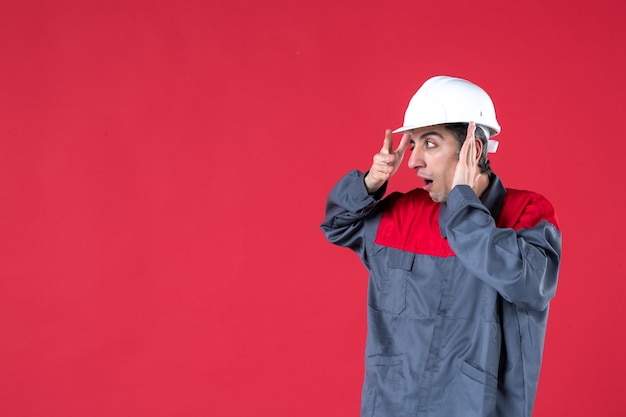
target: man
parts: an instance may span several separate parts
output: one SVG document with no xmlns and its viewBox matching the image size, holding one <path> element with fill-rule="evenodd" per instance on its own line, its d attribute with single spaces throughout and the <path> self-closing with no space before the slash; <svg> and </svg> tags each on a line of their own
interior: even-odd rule
<svg viewBox="0 0 626 417">
<path fill-rule="evenodd" d="M 358 254 L 370 274 L 368 290 L 368 328 L 361 416 L 398 416 L 467 417 L 479 416 L 526 417 L 531 416 L 539 375 L 549 303 L 555 293 L 561 253 L 561 237 L 553 207 L 545 198 L 533 192 L 507 189 L 491 170 L 486 153 L 496 151 L 497 145 L 491 138 L 500 132 L 491 98 L 479 87 L 464 79 L 440 76 L 427 80 L 412 98 L 406 111 L 404 125 L 392 133 L 403 132 L 402 140 L 394 151 L 391 131 L 386 131 L 381 151 L 374 156 L 372 165 L 367 174 L 352 170 L 335 186 L 329 195 L 322 230 L 331 243 L 351 248 Z M 383 198 L 387 182 L 399 168 L 405 152 L 410 147 L 408 166 L 415 171 L 423 186 L 406 193 L 395 193 Z"/>
</svg>

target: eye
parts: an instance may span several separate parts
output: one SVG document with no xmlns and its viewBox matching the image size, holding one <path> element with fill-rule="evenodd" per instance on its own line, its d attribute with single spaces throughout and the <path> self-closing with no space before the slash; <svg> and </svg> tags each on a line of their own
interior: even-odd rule
<svg viewBox="0 0 626 417">
<path fill-rule="evenodd" d="M 411 139 L 410 142 L 410 143 L 409 147 L 411 151 L 414 150 L 415 146 L 415 141 Z"/>
<path fill-rule="evenodd" d="M 427 140 L 426 143 L 426 148 L 432 148 L 436 146 L 437 145 L 433 142 L 429 140 Z"/>
</svg>

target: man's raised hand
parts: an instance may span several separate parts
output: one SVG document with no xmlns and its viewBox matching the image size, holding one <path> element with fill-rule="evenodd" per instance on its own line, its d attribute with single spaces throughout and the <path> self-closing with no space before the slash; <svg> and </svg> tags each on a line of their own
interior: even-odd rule
<svg viewBox="0 0 626 417">
<path fill-rule="evenodd" d="M 482 143 L 475 136 L 475 131 L 476 127 L 474 122 L 470 122 L 468 126 L 467 135 L 459 154 L 459 159 L 456 168 L 453 180 L 452 187 L 463 184 L 468 185 L 478 194 L 481 187 L 479 180 L 481 176 L 480 170 L 478 164 L 482 151 Z"/>
<path fill-rule="evenodd" d="M 373 163 L 364 180 L 368 193 L 373 194 L 380 189 L 387 180 L 396 173 L 399 167 L 410 141 L 410 135 L 406 133 L 402 136 L 400 143 L 395 151 L 393 149 L 393 139 L 391 130 L 387 129 L 385 135 L 381 151 L 373 156 Z"/>
</svg>

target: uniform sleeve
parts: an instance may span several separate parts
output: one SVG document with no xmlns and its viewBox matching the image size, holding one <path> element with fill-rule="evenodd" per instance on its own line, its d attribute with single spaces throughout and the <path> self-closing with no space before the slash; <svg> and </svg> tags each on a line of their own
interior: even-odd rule
<svg viewBox="0 0 626 417">
<path fill-rule="evenodd" d="M 518 228 L 498 228 L 489 212 L 469 186 L 456 186 L 450 193 L 440 218 L 450 246 L 464 266 L 474 275 L 495 289 L 508 301 L 526 310 L 542 311 L 546 309 L 556 290 L 561 254 L 561 234 L 555 224 L 554 212 L 549 202 L 539 195 L 525 206 L 521 214 L 525 224 Z"/>
<path fill-rule="evenodd" d="M 356 252 L 366 262 L 364 234 L 364 222 L 377 208 L 385 192 L 386 184 L 374 195 L 369 195 L 364 183 L 364 178 L 366 174 L 358 171 L 352 171 L 345 176 L 334 186 L 329 195 L 326 206 L 325 218 L 321 226 L 322 231 L 330 242 L 337 245 L 350 248 Z"/>
</svg>

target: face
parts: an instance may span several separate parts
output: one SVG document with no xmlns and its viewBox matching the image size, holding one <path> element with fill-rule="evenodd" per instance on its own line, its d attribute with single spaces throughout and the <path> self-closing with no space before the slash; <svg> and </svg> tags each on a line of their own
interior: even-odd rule
<svg viewBox="0 0 626 417">
<path fill-rule="evenodd" d="M 436 125 L 416 129 L 409 132 L 411 136 L 410 140 L 411 154 L 408 162 L 409 168 L 416 170 L 418 177 L 424 181 L 423 189 L 427 191 L 435 202 L 441 203 L 446 201 L 451 189 L 459 154 L 459 145 L 454 136 L 442 125 Z"/>
</svg>

